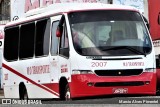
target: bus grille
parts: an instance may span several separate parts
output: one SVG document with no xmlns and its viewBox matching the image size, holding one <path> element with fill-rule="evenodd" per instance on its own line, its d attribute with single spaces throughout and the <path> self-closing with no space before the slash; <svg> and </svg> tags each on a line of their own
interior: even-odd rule
<svg viewBox="0 0 160 107">
<path fill-rule="evenodd" d="M 133 81 L 129 82 L 98 82 L 93 85 L 96 87 L 106 87 L 119 86 L 140 86 L 144 85 L 144 82 L 140 81 L 131 82 Z"/>
<path fill-rule="evenodd" d="M 121 70 L 95 70 L 95 73 L 99 76 L 126 76 L 139 75 L 143 72 L 143 69 L 125 69 Z"/>
</svg>

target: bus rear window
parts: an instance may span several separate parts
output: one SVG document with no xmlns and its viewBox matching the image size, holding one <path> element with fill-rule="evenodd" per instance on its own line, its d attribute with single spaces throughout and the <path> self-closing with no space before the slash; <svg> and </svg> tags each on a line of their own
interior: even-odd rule
<svg viewBox="0 0 160 107">
<path fill-rule="evenodd" d="M 18 48 L 19 34 L 19 27 L 17 26 L 13 28 L 7 28 L 5 31 L 5 38 L 4 42 L 5 40 L 4 45 L 4 58 L 7 60 L 17 60 L 18 58 Z"/>
</svg>

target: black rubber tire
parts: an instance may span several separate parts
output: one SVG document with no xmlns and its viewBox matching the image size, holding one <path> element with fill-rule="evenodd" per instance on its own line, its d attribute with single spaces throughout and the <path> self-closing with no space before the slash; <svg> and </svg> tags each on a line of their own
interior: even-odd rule
<svg viewBox="0 0 160 107">
<path fill-rule="evenodd" d="M 24 89 L 20 89 L 20 100 L 28 100 L 28 96 L 27 91 L 25 87 L 22 88 Z"/>
</svg>

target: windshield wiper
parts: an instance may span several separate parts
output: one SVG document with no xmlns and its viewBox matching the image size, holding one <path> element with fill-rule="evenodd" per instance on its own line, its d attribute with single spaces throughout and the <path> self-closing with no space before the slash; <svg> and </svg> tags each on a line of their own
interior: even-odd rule
<svg viewBox="0 0 160 107">
<path fill-rule="evenodd" d="M 115 47 L 104 49 L 101 50 L 104 51 L 112 50 L 123 49 L 127 49 L 133 52 L 138 54 L 143 55 L 146 57 L 146 54 L 144 50 L 144 53 L 133 48 L 128 46 L 117 46 L 119 47 Z"/>
<path fill-rule="evenodd" d="M 125 48 L 133 52 L 138 53 L 145 56 L 146 58 L 146 52 L 144 50 L 144 53 L 138 50 L 128 46 L 125 46 Z"/>
</svg>

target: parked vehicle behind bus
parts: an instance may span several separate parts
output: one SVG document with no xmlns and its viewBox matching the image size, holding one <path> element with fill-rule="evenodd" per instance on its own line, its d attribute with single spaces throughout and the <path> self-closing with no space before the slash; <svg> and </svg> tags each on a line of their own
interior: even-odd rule
<svg viewBox="0 0 160 107">
<path fill-rule="evenodd" d="M 3 70 L 3 80 L 4 94 L 5 98 L 18 98 L 22 99 L 27 98 L 55 98 L 68 99 L 81 97 L 118 94 L 131 94 L 156 95 L 156 84 L 155 55 L 153 45 L 147 28 L 140 13 L 135 9 L 131 7 L 115 5 L 87 3 L 81 4 L 71 3 L 69 4 L 57 4 L 51 5 L 45 9 L 34 10 L 31 12 L 27 13 L 26 18 L 9 23 L 5 27 L 4 51 Z"/>
</svg>

